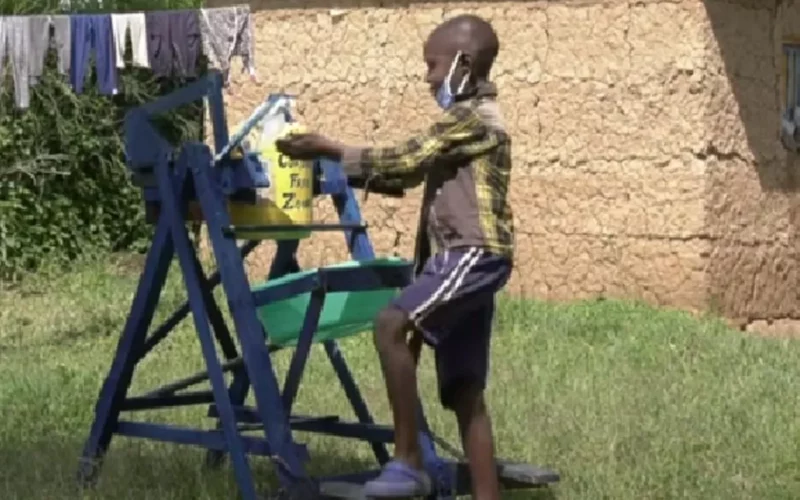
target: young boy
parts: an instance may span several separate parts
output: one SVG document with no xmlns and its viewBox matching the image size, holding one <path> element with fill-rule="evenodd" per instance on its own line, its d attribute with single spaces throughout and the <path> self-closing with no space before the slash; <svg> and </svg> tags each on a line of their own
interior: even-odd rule
<svg viewBox="0 0 800 500">
<path fill-rule="evenodd" d="M 376 479 L 364 485 L 368 497 L 399 498 L 429 495 L 432 488 L 429 476 L 424 472 L 418 440 L 417 404 L 418 400 L 415 355 L 407 341 L 410 330 L 421 335 L 434 350 L 442 405 L 456 414 L 464 449 L 469 461 L 475 500 L 495 500 L 500 498 L 491 425 L 483 394 L 486 384 L 495 294 L 505 285 L 512 268 L 513 234 L 512 214 L 507 197 L 511 169 L 510 140 L 500 120 L 495 87 L 487 79 L 499 49 L 498 37 L 490 24 L 477 16 L 463 15 L 445 21 L 432 32 L 423 49 L 428 70 L 426 80 L 444 113 L 427 131 L 393 148 L 351 148 L 316 134 L 293 135 L 278 143 L 279 151 L 294 158 L 327 157 L 341 162 L 346 175 L 367 180 L 367 186 L 401 182 L 406 188 L 426 180 L 416 250 L 416 279 L 375 318 L 375 340 L 393 413 L 395 432 L 395 457 Z"/>
</svg>

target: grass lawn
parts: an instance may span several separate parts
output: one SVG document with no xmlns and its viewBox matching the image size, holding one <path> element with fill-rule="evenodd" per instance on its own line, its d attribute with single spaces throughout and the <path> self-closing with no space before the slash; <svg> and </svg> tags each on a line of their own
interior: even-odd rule
<svg viewBox="0 0 800 500">
<path fill-rule="evenodd" d="M 699 320 L 683 313 L 661 311 L 642 305 L 609 301 L 562 305 L 507 300 L 500 305 L 489 395 L 500 455 L 557 468 L 564 478 L 553 492 L 558 499 L 800 499 L 800 344 L 790 341 L 749 337 L 712 320 Z M 52 280 L 36 279 L 15 290 L 0 291 L 0 498 L 218 499 L 236 497 L 229 467 L 210 473 L 201 467 L 203 453 L 197 449 L 116 438 L 95 491 L 78 493 L 73 482 L 77 460 L 90 425 L 95 398 L 106 373 L 136 284 L 137 272 L 128 265 L 97 263 Z M 201 368 L 200 348 L 188 321 L 143 363 L 135 379 L 135 393 Z M 297 412 L 352 415 L 323 353 L 315 347 L 296 407 Z M 379 420 L 388 420 L 388 407 L 370 339 L 366 336 L 343 341 L 343 350 Z M 371 452 L 367 444 L 300 435 L 311 446 L 313 471 L 333 473 L 370 465 Z M 455 439 L 454 421 L 436 406 L 431 355 L 425 353 L 420 383 L 434 428 Z M 209 425 L 202 407 L 144 414 L 143 418 Z M 162 302 L 162 318 L 184 299 L 175 274 Z M 268 463 L 255 459 L 257 475 L 265 484 L 271 480 Z M 286 353 L 276 356 L 281 369 L 289 364 Z M 512 498 L 538 498 L 529 492 Z"/>
</svg>

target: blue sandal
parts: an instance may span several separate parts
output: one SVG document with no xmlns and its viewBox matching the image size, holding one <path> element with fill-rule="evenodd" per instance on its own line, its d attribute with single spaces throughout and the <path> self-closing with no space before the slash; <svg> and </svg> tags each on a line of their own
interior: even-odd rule
<svg viewBox="0 0 800 500">
<path fill-rule="evenodd" d="M 418 470 L 400 461 L 394 460 L 386 464 L 378 477 L 366 483 L 364 487 L 364 495 L 369 498 L 402 498 L 428 496 L 433 492 L 430 478 L 424 470 Z"/>
</svg>

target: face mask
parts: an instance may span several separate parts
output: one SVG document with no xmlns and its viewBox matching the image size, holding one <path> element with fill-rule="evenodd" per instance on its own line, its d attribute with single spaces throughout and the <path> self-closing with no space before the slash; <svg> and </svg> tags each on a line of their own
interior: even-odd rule
<svg viewBox="0 0 800 500">
<path fill-rule="evenodd" d="M 455 101 L 455 97 L 463 93 L 470 76 L 469 73 L 465 74 L 454 93 L 452 78 L 462 55 L 460 50 L 456 55 L 453 61 L 446 77 L 442 84 L 437 91 L 436 100 L 440 107 L 445 110 L 449 109 Z"/>
</svg>

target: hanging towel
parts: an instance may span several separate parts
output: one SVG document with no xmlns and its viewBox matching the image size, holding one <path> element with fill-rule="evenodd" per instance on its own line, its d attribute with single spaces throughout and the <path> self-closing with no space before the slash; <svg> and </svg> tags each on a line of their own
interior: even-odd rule
<svg viewBox="0 0 800 500">
<path fill-rule="evenodd" d="M 145 14 L 150 66 L 155 76 L 169 76 L 174 75 L 188 77 L 196 76 L 198 59 L 201 53 L 201 36 L 199 14 L 195 9 L 186 11 L 156 12 L 149 12 Z"/>
<path fill-rule="evenodd" d="M 30 67 L 31 45 L 30 18 L 23 16 L 10 16 L 8 17 L 0 17 L 0 79 L 0 86 L 5 78 L 5 72 L 6 62 L 11 63 L 15 101 L 16 107 L 24 109 L 30 106 Z M 8 61 L 4 58 L 8 55 Z"/>
<path fill-rule="evenodd" d="M 97 82 L 100 93 L 108 95 L 117 93 L 117 74 L 112 25 L 110 15 L 71 15 L 72 55 L 70 78 L 74 91 L 78 94 L 82 93 L 92 50 L 94 48 L 97 74 Z"/>
<path fill-rule="evenodd" d="M 71 24 L 69 16 L 65 15 L 53 15 L 52 19 L 54 39 L 54 45 L 58 59 L 57 58 L 58 71 L 63 75 L 67 75 L 70 73 L 71 53 Z"/>
<path fill-rule="evenodd" d="M 201 9 L 201 28 L 203 36 L 203 50 L 208 59 L 211 66 L 220 70 L 228 81 L 231 59 L 235 56 L 242 57 L 245 70 L 249 72 L 251 76 L 255 76 L 253 42 L 250 6 L 230 7 Z"/>
<path fill-rule="evenodd" d="M 30 85 L 36 85 L 44 72 L 46 58 L 50 45 L 50 30 L 52 21 L 50 16 L 46 15 L 36 15 L 29 18 L 30 46 L 29 75 Z"/>
<path fill-rule="evenodd" d="M 149 66 L 145 18 L 145 13 L 131 13 L 127 14 L 111 14 L 114 36 L 114 43 L 116 51 L 116 66 L 121 69 L 125 67 L 124 55 L 126 46 L 126 34 L 130 33 L 132 52 L 132 65 L 145 68 Z"/>
</svg>

